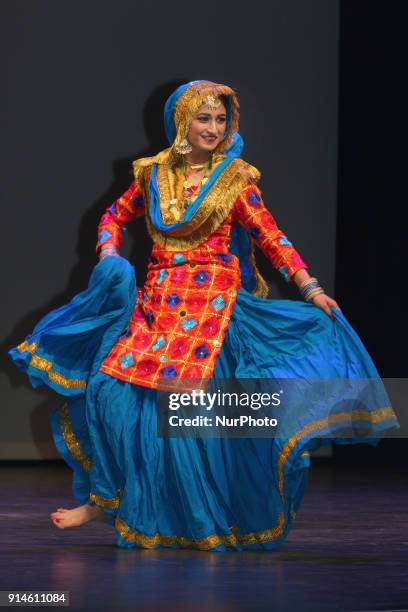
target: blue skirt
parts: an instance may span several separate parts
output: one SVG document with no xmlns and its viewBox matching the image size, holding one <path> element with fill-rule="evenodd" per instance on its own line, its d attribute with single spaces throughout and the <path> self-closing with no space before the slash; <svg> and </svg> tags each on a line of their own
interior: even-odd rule
<svg viewBox="0 0 408 612">
<path fill-rule="evenodd" d="M 115 379 L 99 370 L 101 363 L 127 324 L 133 311 L 137 289 L 134 270 L 125 259 L 108 256 L 94 268 L 88 288 L 66 305 L 43 318 L 26 341 L 8 353 L 16 364 L 27 373 L 34 388 L 45 383 L 67 398 L 65 403 L 53 411 L 50 421 L 57 450 L 73 470 L 73 494 L 79 502 L 98 505 L 108 516 L 108 522 L 115 527 L 117 545 L 127 548 L 190 548 L 215 552 L 268 549 L 274 549 L 284 541 L 297 514 L 306 485 L 311 451 L 326 443 L 376 443 L 382 431 L 399 425 L 373 362 L 356 334 L 340 311 L 336 310 L 334 322 L 322 310 L 304 302 L 261 299 L 240 288 L 214 372 L 214 378 L 323 380 L 342 379 L 368 379 L 377 381 L 375 393 L 361 410 L 361 398 L 354 396 L 354 403 L 345 411 L 341 401 L 343 391 L 331 392 L 328 402 L 300 400 L 297 411 L 282 435 L 270 438 L 194 437 L 164 438 L 157 435 L 157 391 Z M 360 435 L 351 436 L 345 432 L 350 424 L 358 424 Z"/>
</svg>

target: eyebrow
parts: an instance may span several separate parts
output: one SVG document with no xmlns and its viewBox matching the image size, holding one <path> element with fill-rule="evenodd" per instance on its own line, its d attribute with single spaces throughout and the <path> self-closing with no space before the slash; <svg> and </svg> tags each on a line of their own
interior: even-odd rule
<svg viewBox="0 0 408 612">
<path fill-rule="evenodd" d="M 197 117 L 205 116 L 208 117 L 212 115 L 209 113 L 201 112 L 197 114 Z M 215 116 L 219 117 L 226 117 L 226 113 L 221 113 Z"/>
</svg>

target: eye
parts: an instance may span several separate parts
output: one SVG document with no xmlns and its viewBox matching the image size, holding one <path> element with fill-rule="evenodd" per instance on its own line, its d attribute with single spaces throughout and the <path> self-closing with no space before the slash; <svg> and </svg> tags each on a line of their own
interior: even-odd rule
<svg viewBox="0 0 408 612">
<path fill-rule="evenodd" d="M 226 119 L 225 115 L 217 118 L 218 123 L 225 123 Z"/>
<path fill-rule="evenodd" d="M 205 122 L 208 121 L 208 116 L 204 115 L 197 117 L 197 120 L 201 122 Z"/>
</svg>

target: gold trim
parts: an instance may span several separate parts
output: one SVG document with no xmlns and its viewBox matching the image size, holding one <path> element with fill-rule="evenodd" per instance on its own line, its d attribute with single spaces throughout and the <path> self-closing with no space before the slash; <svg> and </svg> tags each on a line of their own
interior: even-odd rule
<svg viewBox="0 0 408 612">
<path fill-rule="evenodd" d="M 279 512 L 277 525 L 268 529 L 240 534 L 237 526 L 231 526 L 232 533 L 228 535 L 213 534 L 198 540 L 192 540 L 179 535 L 165 536 L 158 533 L 151 536 L 144 535 L 137 530 L 133 530 L 118 516 L 115 520 L 115 527 L 122 537 L 126 540 L 144 548 L 153 548 L 158 545 L 169 546 L 177 545 L 182 548 L 190 548 L 202 550 L 209 550 L 222 544 L 227 547 L 232 548 L 238 544 L 245 545 L 268 542 L 278 538 L 282 535 L 285 527 L 285 513 Z M 295 445 L 301 438 L 325 425 L 343 421 L 350 421 L 350 414 L 342 412 L 327 419 L 323 419 L 307 425 L 290 439 L 283 447 L 278 458 L 279 490 L 282 498 L 284 498 L 284 465 Z M 67 404 L 60 410 L 60 424 L 66 444 L 74 458 L 83 466 L 86 471 L 90 471 L 91 465 L 91 459 L 85 456 L 73 432 Z M 390 407 L 384 407 L 371 412 L 367 410 L 360 410 L 352 413 L 354 419 L 364 419 L 376 423 L 396 416 L 394 410 Z M 119 497 L 113 498 L 103 498 L 91 493 L 90 497 L 96 504 L 108 509 L 117 509 L 122 491 L 118 489 Z M 292 507 L 290 513 L 292 521 L 297 516 Z M 307 456 L 311 454 L 307 450 L 302 452 L 300 456 Z"/>
<path fill-rule="evenodd" d="M 16 347 L 19 352 L 30 352 L 31 354 L 35 353 L 38 347 L 38 344 L 34 342 L 30 344 L 27 340 L 26 340 Z"/>
<path fill-rule="evenodd" d="M 102 508 L 107 509 L 114 510 L 118 509 L 120 501 L 120 497 L 119 496 L 112 498 L 104 498 L 97 495 L 91 492 L 89 496 L 90 501 L 93 501 L 94 503 Z"/>
<path fill-rule="evenodd" d="M 253 295 L 264 298 L 267 298 L 269 291 L 269 287 L 267 283 L 263 277 L 260 273 L 258 269 L 255 257 L 255 243 L 252 237 L 250 235 L 250 248 L 249 259 L 253 275 L 254 275 L 256 282 L 255 288 L 252 293 Z"/>
<path fill-rule="evenodd" d="M 283 513 L 278 513 L 278 524 L 272 528 L 239 535 L 238 528 L 234 526 L 230 528 L 232 533 L 228 535 L 224 535 L 212 534 L 203 538 L 196 540 L 189 539 L 182 536 L 171 535 L 167 536 L 157 533 L 151 536 L 144 535 L 137 530 L 132 530 L 121 518 L 116 518 L 115 527 L 122 537 L 128 542 L 132 542 L 144 548 L 153 548 L 159 545 L 166 546 L 172 546 L 177 545 L 182 548 L 190 548 L 202 550 L 209 550 L 218 546 L 223 545 L 230 549 L 240 544 L 247 545 L 267 542 L 277 538 L 282 535 L 285 524 L 285 518 Z"/>
<path fill-rule="evenodd" d="M 236 157 L 222 173 L 215 182 L 208 195 L 204 199 L 191 220 L 186 224 L 163 234 L 153 226 L 150 217 L 150 202 L 148 190 L 148 186 L 152 166 L 143 168 L 143 180 L 140 169 L 135 169 L 135 174 L 142 183 L 146 205 L 146 219 L 148 231 L 153 241 L 171 251 L 194 249 L 206 239 L 224 222 L 241 192 L 250 180 L 256 181 L 259 174 L 256 168 Z M 157 182 L 161 203 L 170 201 L 172 196 L 168 170 L 168 165 L 163 163 L 157 163 Z"/>
<path fill-rule="evenodd" d="M 92 462 L 91 458 L 87 457 L 75 435 L 70 417 L 68 405 L 64 404 L 59 413 L 59 419 L 60 429 L 67 447 L 72 456 L 81 466 L 86 472 L 90 472 L 92 466 Z M 119 506 L 122 490 L 118 489 L 118 496 L 113 498 L 104 498 L 93 493 L 90 493 L 89 499 L 102 508 L 116 510 Z"/>
<path fill-rule="evenodd" d="M 286 442 L 281 451 L 278 460 L 279 489 L 281 497 L 284 498 L 284 465 L 290 454 L 297 443 L 308 434 L 326 426 L 342 422 L 353 420 L 365 420 L 374 423 L 378 423 L 389 418 L 396 418 L 394 410 L 390 407 L 384 407 L 370 412 L 365 409 L 357 410 L 350 413 L 346 412 L 339 413 L 330 417 L 313 422 L 305 426 Z"/>
<path fill-rule="evenodd" d="M 45 372 L 47 372 L 48 378 L 53 382 L 65 388 L 86 388 L 86 383 L 84 380 L 76 379 L 69 379 L 54 370 L 52 362 L 35 354 L 38 348 L 38 344 L 34 342 L 30 345 L 27 340 L 16 347 L 19 352 L 29 352 L 32 356 L 30 362 L 30 366 Z"/>
<path fill-rule="evenodd" d="M 206 238 L 225 220 L 237 198 L 248 182 L 248 177 L 243 174 L 245 168 L 250 166 L 241 160 L 236 158 L 227 166 L 218 178 L 190 221 L 181 227 L 170 231 L 169 235 L 180 238 L 187 238 L 190 245 L 192 241 L 195 247 Z M 166 165 L 157 165 L 157 180 L 160 197 L 160 202 L 166 201 L 171 197 L 170 184 Z M 215 220 L 209 222 L 215 216 Z"/>
<path fill-rule="evenodd" d="M 118 518 L 115 522 L 115 527 L 123 538 L 128 542 L 132 542 L 144 548 L 152 548 L 158 545 L 170 546 L 176 544 L 182 548 L 194 548 L 202 550 L 208 550 L 222 544 L 228 547 L 233 547 L 238 544 L 245 545 L 268 542 L 281 536 L 285 526 L 285 517 L 283 513 L 278 514 L 278 524 L 272 528 L 240 535 L 236 527 L 231 529 L 234 533 L 224 536 L 214 534 L 198 540 L 192 540 L 179 536 L 164 536 L 158 533 L 151 536 L 142 535 L 139 531 L 131 529 L 125 522 Z M 309 433 L 325 425 L 343 421 L 350 421 L 350 413 L 340 413 L 328 419 L 322 419 L 314 423 L 308 424 L 287 442 L 281 451 L 278 459 L 279 489 L 282 499 L 284 498 L 284 464 L 298 441 Z M 391 417 L 396 417 L 392 407 L 386 407 L 371 412 L 367 410 L 361 410 L 353 412 L 353 420 L 363 419 L 378 423 Z M 295 519 L 297 514 L 292 507 L 290 512 L 291 520 Z M 300 455 L 305 456 L 309 455 L 309 451 L 305 451 Z"/>
<path fill-rule="evenodd" d="M 81 466 L 87 473 L 91 470 L 92 462 L 90 458 L 86 456 L 78 440 L 77 439 L 73 430 L 68 405 L 66 404 L 59 410 L 59 419 L 60 429 L 67 447 L 72 456 Z"/>
</svg>

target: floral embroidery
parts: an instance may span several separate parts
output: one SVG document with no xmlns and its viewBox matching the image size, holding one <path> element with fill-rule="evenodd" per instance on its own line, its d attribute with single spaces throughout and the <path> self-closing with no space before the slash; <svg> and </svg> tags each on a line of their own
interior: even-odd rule
<svg viewBox="0 0 408 612">
<path fill-rule="evenodd" d="M 134 361 L 132 353 L 127 353 L 127 354 L 121 357 L 120 356 L 120 361 L 122 369 L 125 369 L 130 367 L 134 365 Z"/>
</svg>

